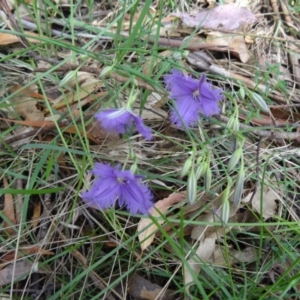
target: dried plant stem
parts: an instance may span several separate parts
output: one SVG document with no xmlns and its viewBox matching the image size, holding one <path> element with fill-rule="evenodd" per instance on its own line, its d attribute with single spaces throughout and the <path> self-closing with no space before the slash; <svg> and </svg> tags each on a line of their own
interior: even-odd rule
<svg viewBox="0 0 300 300">
<path fill-rule="evenodd" d="M 258 135 L 262 137 L 264 137 L 276 139 L 280 139 L 295 140 L 300 138 L 300 132 L 286 132 L 271 130 L 270 131 L 262 129 L 259 129 L 259 127 L 253 127 L 248 125 L 242 124 L 240 124 L 240 129 L 243 130 L 247 130 L 251 133 L 257 134 Z M 217 118 L 222 121 L 222 122 L 227 123 L 229 119 L 225 116 L 221 115 L 217 117 Z M 279 128 L 274 126 L 274 130 Z"/>
</svg>

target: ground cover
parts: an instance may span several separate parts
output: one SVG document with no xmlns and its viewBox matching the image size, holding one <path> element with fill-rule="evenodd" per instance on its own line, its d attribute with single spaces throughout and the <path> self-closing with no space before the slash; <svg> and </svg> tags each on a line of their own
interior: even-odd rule
<svg viewBox="0 0 300 300">
<path fill-rule="evenodd" d="M 1 241 L 0 286 L 2 298 L 27 299 L 298 299 L 299 289 L 299 84 L 299 4 L 295 2 L 226 1 L 222 2 L 190 1 L 15 1 L 1 0 L 0 5 L 0 153 L 1 197 L 0 201 Z"/>
</svg>

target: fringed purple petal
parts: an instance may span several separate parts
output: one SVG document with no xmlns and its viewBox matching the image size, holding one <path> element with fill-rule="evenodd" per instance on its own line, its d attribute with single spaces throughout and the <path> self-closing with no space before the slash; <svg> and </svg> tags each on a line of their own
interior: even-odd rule
<svg viewBox="0 0 300 300">
<path fill-rule="evenodd" d="M 170 92 L 169 98 L 176 100 L 174 106 L 171 110 L 170 117 L 172 123 L 179 127 L 183 127 L 183 125 L 190 127 L 194 126 L 199 119 L 199 110 L 206 116 L 210 116 L 214 114 L 218 114 L 220 110 L 218 103 L 223 98 L 223 91 L 220 89 L 213 89 L 211 83 L 207 82 L 205 74 L 203 74 L 199 80 L 194 79 L 190 76 L 186 76 L 178 70 L 174 70 L 169 74 L 164 76 L 164 80 L 166 84 L 166 87 Z"/>
<path fill-rule="evenodd" d="M 81 194 L 82 198 L 88 203 L 88 205 L 96 207 L 100 209 L 105 209 L 114 205 L 117 198 L 120 206 L 126 206 L 130 213 L 135 214 L 139 213 L 148 214 L 149 208 L 153 206 L 152 199 L 152 195 L 147 185 L 141 183 L 141 178 L 144 176 L 134 175 L 130 170 L 120 170 L 120 166 L 112 167 L 108 165 L 100 163 L 97 163 L 91 172 L 99 177 L 95 179 L 89 191 L 85 192 Z"/>
<path fill-rule="evenodd" d="M 136 126 L 137 131 L 143 136 L 144 136 L 146 140 L 152 140 L 153 136 L 152 134 L 152 130 L 148 127 L 144 125 L 142 118 L 138 116 L 134 116 L 134 118 Z"/>
<path fill-rule="evenodd" d="M 131 182 L 131 183 L 123 186 L 121 190 L 122 190 L 122 195 L 119 199 L 119 203 L 124 205 L 125 204 L 127 208 L 131 213 L 135 215 L 135 214 L 140 213 L 145 215 L 149 214 L 149 209 L 153 206 L 153 202 L 152 201 L 153 197 L 148 187 L 144 184 L 139 182 L 139 180 L 134 181 L 136 182 Z"/>
<path fill-rule="evenodd" d="M 120 190 L 119 184 L 113 179 L 109 178 L 103 179 L 97 178 L 93 183 L 93 184 L 89 191 L 85 192 L 81 194 L 82 198 L 86 201 L 88 205 L 92 206 L 96 206 L 99 209 L 106 209 L 114 205 L 117 198 L 119 196 Z"/>
<path fill-rule="evenodd" d="M 170 118 L 171 122 L 177 126 L 177 127 L 182 128 L 185 126 L 187 127 L 191 127 L 195 125 L 199 119 L 199 116 L 200 102 L 197 101 L 190 96 L 190 99 L 186 101 L 180 100 L 176 101 L 173 108 L 171 109 Z"/>
<path fill-rule="evenodd" d="M 188 96 L 192 95 L 198 88 L 199 82 L 188 75 L 186 77 L 184 74 L 177 70 L 172 70 L 172 73 L 164 76 L 164 80 L 167 85 L 167 88 L 170 92 L 170 98 L 177 99 L 183 99 Z"/>
<path fill-rule="evenodd" d="M 129 129 L 135 125 L 137 131 L 142 135 L 148 140 L 152 140 L 152 133 L 151 129 L 144 125 L 142 118 L 136 115 L 132 112 L 124 108 L 121 109 L 108 109 L 101 111 L 95 115 L 96 120 L 101 123 L 103 128 L 109 132 L 114 132 L 122 134 L 127 133 Z"/>
<path fill-rule="evenodd" d="M 97 121 L 101 122 L 102 126 L 106 131 L 119 133 L 121 134 L 126 133 L 128 127 L 132 126 L 132 115 L 128 110 L 124 109 L 107 109 L 100 112 L 94 115 Z"/>
<path fill-rule="evenodd" d="M 94 167 L 90 172 L 95 175 L 99 177 L 113 177 L 117 168 L 120 168 L 120 166 L 118 166 L 114 167 L 114 168 L 107 164 L 101 163 L 95 163 Z"/>
<path fill-rule="evenodd" d="M 204 73 L 200 78 L 199 85 L 199 91 L 201 99 L 201 110 L 205 116 L 211 116 L 215 114 L 219 114 L 220 113 L 220 109 L 218 105 L 218 102 L 222 100 L 223 96 L 223 90 L 219 88 L 213 89 L 212 84 L 206 81 L 206 77 Z"/>
</svg>

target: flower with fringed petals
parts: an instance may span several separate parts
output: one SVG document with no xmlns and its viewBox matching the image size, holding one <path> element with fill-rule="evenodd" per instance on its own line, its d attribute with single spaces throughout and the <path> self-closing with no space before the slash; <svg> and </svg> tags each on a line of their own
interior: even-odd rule
<svg viewBox="0 0 300 300">
<path fill-rule="evenodd" d="M 121 170 L 120 164 L 114 167 L 107 164 L 100 163 L 96 163 L 91 173 L 97 177 L 88 191 L 81 194 L 81 196 L 88 205 L 103 210 L 113 206 L 118 199 L 118 204 L 122 207 L 126 207 L 129 212 L 134 215 L 140 213 L 145 215 L 149 215 L 149 210 L 153 205 L 153 196 L 147 185 L 141 182 L 143 176 L 134 174 L 128 170 Z"/>
<path fill-rule="evenodd" d="M 223 91 L 219 88 L 213 89 L 211 83 L 207 82 L 205 73 L 198 80 L 177 70 L 173 70 L 171 73 L 164 76 L 164 80 L 166 84 L 166 88 L 170 93 L 169 97 L 174 100 L 174 106 L 172 107 L 170 116 L 171 122 L 180 128 L 185 127 L 191 127 L 195 125 L 199 119 L 199 112 L 208 117 L 220 113 L 220 109 L 217 103 L 223 99 Z"/>
<path fill-rule="evenodd" d="M 102 127 L 109 132 L 115 132 L 120 134 L 129 133 L 131 128 L 135 127 L 138 132 L 148 140 L 150 140 L 153 138 L 151 129 L 144 125 L 142 118 L 135 114 L 128 108 L 124 107 L 119 109 L 106 109 L 95 114 L 96 120 L 101 123 Z"/>
</svg>

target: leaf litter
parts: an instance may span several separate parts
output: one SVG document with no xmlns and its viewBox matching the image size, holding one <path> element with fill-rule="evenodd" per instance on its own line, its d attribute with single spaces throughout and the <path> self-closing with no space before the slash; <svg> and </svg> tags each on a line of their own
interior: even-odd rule
<svg viewBox="0 0 300 300">
<path fill-rule="evenodd" d="M 9 63 L 24 62 L 13 69 L 15 78 L 6 73 L 2 81 L 1 95 L 7 100 L 0 110 L 6 124 L 2 149 L 20 149 L 15 161 L 4 155 L 11 171 L 2 176 L 6 191 L 2 215 L 15 226 L 20 226 L 23 205 L 30 199 L 30 205 L 25 208 L 27 226 L 21 240 L 22 244 L 37 250 L 30 253 L 37 261 L 42 261 L 49 255 L 56 254 L 59 263 L 71 262 L 66 268 L 51 265 L 52 278 L 46 278 L 41 270 L 37 274 L 49 286 L 48 295 L 56 293 L 50 288 L 58 283 L 54 277 L 65 273 L 73 264 L 86 270 L 91 283 L 95 284 L 100 294 L 118 276 L 124 277 L 119 288 L 105 295 L 106 299 L 118 299 L 130 295 L 138 299 L 171 299 L 174 293 L 180 296 L 194 293 L 199 299 L 203 297 L 193 286 L 199 276 L 208 277 L 207 268 L 228 274 L 232 267 L 239 271 L 231 279 L 239 286 L 241 272 L 259 286 L 266 285 L 264 277 L 253 271 L 253 262 L 268 274 L 273 284 L 277 283 L 276 266 L 286 265 L 298 274 L 298 268 L 290 264 L 280 253 L 280 224 L 275 229 L 267 224 L 282 218 L 287 222 L 298 220 L 299 145 L 298 114 L 299 83 L 297 54 L 299 43 L 291 28 L 299 26 L 297 19 L 290 18 L 285 4 L 275 5 L 273 0 L 269 9 L 275 12 L 275 18 L 266 13 L 263 6 L 257 3 L 241 3 L 218 5 L 212 2 L 180 12 L 165 11 L 161 19 L 163 28 L 149 25 L 160 10 L 155 4 L 148 8 L 151 13 L 144 18 L 142 11 L 126 15 L 118 27 L 109 25 L 123 9 L 117 2 L 95 5 L 89 15 L 76 14 L 74 44 L 80 48 L 88 42 L 94 51 L 84 53 L 68 47 L 73 36 L 64 33 L 68 25 L 52 8 L 40 12 L 45 17 L 52 13 L 52 22 L 67 44 L 56 49 L 56 35 L 48 36 L 48 40 L 55 50 L 49 57 L 41 50 L 33 24 L 32 14 L 23 14 L 22 28 L 30 31 L 30 36 L 8 35 L 0 34 L 0 45 L 18 59 L 13 61 L 3 61 L 0 70 L 12 68 Z M 155 194 L 155 206 L 150 211 L 150 217 L 125 219 L 117 206 L 113 222 L 108 216 L 86 207 L 79 201 L 71 207 L 77 197 L 78 174 L 87 168 L 80 161 L 81 154 L 107 163 L 124 164 L 133 170 L 137 165 L 142 172 L 153 174 L 149 181 Z M 168 112 L 171 102 L 161 79 L 174 65 L 181 66 L 184 73 L 199 79 L 202 72 L 209 76 L 214 88 L 223 88 L 227 93 L 220 106 L 221 114 L 210 119 L 201 118 L 200 131 L 195 127 L 190 132 L 199 138 L 195 151 L 187 132 L 170 124 Z M 133 107 L 134 114 L 140 115 L 147 125 L 156 131 L 153 141 L 145 141 L 134 131 L 130 137 L 114 134 L 108 134 L 92 118 L 100 109 L 127 106 L 133 86 L 140 91 Z M 211 178 L 210 189 L 205 190 L 205 183 L 202 177 L 198 179 L 194 205 L 188 204 L 182 190 L 186 188 L 185 178 L 179 179 L 180 170 L 193 149 L 196 163 L 203 163 L 203 152 L 208 150 L 203 145 L 212 145 L 209 164 Z M 89 238 L 97 245 L 111 245 L 130 252 L 126 237 L 133 236 L 139 242 L 132 252 L 138 259 L 136 276 L 128 271 L 131 263 L 117 266 L 113 256 L 105 246 L 97 252 L 86 240 L 86 228 L 97 233 Z M 33 278 L 33 264 L 24 259 L 14 262 L 19 255 L 4 248 L 4 258 L 11 264 L 2 269 L 5 280 L 1 286 L 12 284 L 17 277 Z M 36 182 L 36 189 L 49 188 L 54 189 L 65 183 L 65 195 L 54 192 L 37 199 L 26 198 L 24 193 L 32 177 Z M 112 53 L 119 41 L 129 49 L 137 43 L 145 52 L 128 51 L 123 57 L 121 70 L 115 67 Z M 43 84 L 24 86 L 26 81 L 20 76 L 28 64 L 28 60 L 34 61 L 37 67 L 29 67 Z M 244 139 L 242 159 L 225 175 L 224 169 L 240 142 L 241 134 Z M 241 167 L 245 169 L 245 176 L 240 184 L 241 200 L 235 209 L 232 205 L 232 197 Z M 130 31 L 142 23 L 152 34 L 161 33 L 157 40 L 142 35 L 131 39 Z M 89 259 L 99 261 L 105 254 L 111 259 L 109 269 L 87 269 Z M 3 10 L 7 15 L 4 22 L 11 32 L 20 30 L 17 18 L 4 5 Z M 233 186 L 228 194 L 228 224 L 220 222 L 226 186 Z M 43 152 L 34 147 L 41 144 L 48 146 L 47 167 L 38 170 L 39 152 L 44 162 Z M 268 267 L 269 253 L 265 243 L 270 244 L 276 263 Z M 256 235 L 270 229 L 277 238 L 271 239 L 265 232 L 258 244 Z M 297 248 L 293 234 L 285 233 L 292 239 L 284 245 L 290 249 Z M 40 53 L 26 52 L 24 46 L 31 42 Z M 69 3 L 56 3 L 65 14 L 70 12 Z M 278 18 L 283 18 L 287 25 L 277 32 Z M 62 254 L 69 246 L 79 241 L 78 249 Z M 26 282 L 20 281 L 27 296 L 32 295 Z M 56 174 L 55 182 L 49 181 L 49 169 Z M 42 237 L 37 238 L 39 219 L 42 225 Z M 30 162 L 21 170 L 16 161 Z M 15 230 L 6 237 L 8 242 L 14 240 Z M 131 69 L 142 61 L 140 73 Z M 89 140 L 89 148 L 79 140 L 85 137 Z M 161 266 L 161 262 L 165 263 L 162 253 L 172 266 Z M 104 76 L 100 76 L 107 66 L 113 68 Z M 155 254 L 147 261 L 147 255 L 154 249 Z M 18 184 L 14 186 L 15 174 L 19 174 Z M 61 232 L 61 224 L 65 225 L 66 235 Z M 260 175 L 264 172 L 268 173 L 262 182 Z M 22 10 L 30 10 L 30 6 L 22 5 Z M 185 276 L 178 282 L 180 270 Z M 205 283 L 209 293 L 215 290 Z M 117 224 L 125 230 L 120 235 Z M 160 229 L 165 230 L 170 239 L 163 235 Z M 47 245 L 47 250 L 33 245 Z M 248 271 L 258 274 L 255 280 Z M 2 226 L 10 229 L 5 219 Z M 82 12 L 89 8 L 82 4 Z M 254 93 L 257 101 L 250 101 Z M 294 256 L 293 249 L 287 255 Z M 228 184 L 228 175 L 233 184 Z M 179 248 L 184 258 L 178 255 Z M 98 37 L 99 30 L 104 32 Z M 125 44 L 132 40 L 132 45 Z"/>
</svg>

